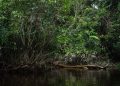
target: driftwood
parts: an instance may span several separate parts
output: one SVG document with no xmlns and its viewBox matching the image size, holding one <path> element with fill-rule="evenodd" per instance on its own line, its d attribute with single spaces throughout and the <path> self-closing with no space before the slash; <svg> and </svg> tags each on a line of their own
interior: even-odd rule
<svg viewBox="0 0 120 86">
<path fill-rule="evenodd" d="M 86 69 L 106 69 L 107 66 L 105 67 L 100 66 L 96 65 L 72 65 L 62 64 L 58 61 L 54 62 L 53 61 L 53 65 L 54 65 L 61 68 L 73 68 Z"/>
<path fill-rule="evenodd" d="M 25 65 L 12 66 L 11 64 L 11 66 L 7 66 L 2 68 L 0 68 L 0 73 L 6 72 L 9 73 L 9 72 L 12 73 L 28 73 L 39 72 L 43 71 L 41 70 L 43 69 L 37 66 Z"/>
</svg>

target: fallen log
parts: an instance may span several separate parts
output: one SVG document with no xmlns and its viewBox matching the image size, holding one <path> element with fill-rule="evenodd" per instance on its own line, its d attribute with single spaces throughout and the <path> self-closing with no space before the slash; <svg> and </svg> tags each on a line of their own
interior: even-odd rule
<svg viewBox="0 0 120 86">
<path fill-rule="evenodd" d="M 54 62 L 53 64 L 57 67 L 64 68 L 73 68 L 86 69 L 106 69 L 106 67 L 104 67 L 96 65 L 70 65 L 62 64 L 58 62 Z"/>
</svg>

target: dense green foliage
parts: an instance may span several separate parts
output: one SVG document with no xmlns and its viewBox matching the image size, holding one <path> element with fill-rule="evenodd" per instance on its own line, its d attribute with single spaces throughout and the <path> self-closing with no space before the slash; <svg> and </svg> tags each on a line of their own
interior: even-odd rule
<svg viewBox="0 0 120 86">
<path fill-rule="evenodd" d="M 15 60 L 15 63 L 33 63 L 40 62 L 42 63 L 46 58 L 50 57 L 61 57 L 74 55 L 83 56 L 87 59 L 85 60 L 92 58 L 93 55 L 97 57 L 111 57 L 109 58 L 116 61 L 120 61 L 120 52 L 120 4 L 119 0 L 64 0 L 0 0 L 0 47 L 2 47 L 2 56 L 0 59 L 3 60 L 10 62 Z"/>
</svg>

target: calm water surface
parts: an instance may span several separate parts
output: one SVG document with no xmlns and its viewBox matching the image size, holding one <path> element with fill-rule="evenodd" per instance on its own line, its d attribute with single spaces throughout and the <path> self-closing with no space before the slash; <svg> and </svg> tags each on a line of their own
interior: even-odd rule
<svg viewBox="0 0 120 86">
<path fill-rule="evenodd" d="M 13 75 L 9 74 L 0 75 L 0 86 L 120 86 L 120 71 L 101 71 L 103 70 L 99 71 L 87 71 L 89 70 L 85 71 L 86 70 L 78 71 L 65 70 L 61 69 L 63 70 L 53 70 L 53 71 L 41 74 L 37 75 L 39 74 L 32 74 L 26 75 L 18 74 L 20 75 L 11 74 Z"/>
</svg>

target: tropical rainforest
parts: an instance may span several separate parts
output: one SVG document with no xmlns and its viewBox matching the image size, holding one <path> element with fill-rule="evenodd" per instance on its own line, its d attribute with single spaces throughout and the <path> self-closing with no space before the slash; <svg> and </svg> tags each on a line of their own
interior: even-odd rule
<svg viewBox="0 0 120 86">
<path fill-rule="evenodd" d="M 120 63 L 120 0 L 0 0 L 0 69 L 2 66 L 9 65 L 38 65 L 41 67 L 46 64 L 50 64 L 55 61 L 61 61 L 65 64 L 73 64 L 71 65 L 80 64 L 90 64 L 107 65 L 112 62 L 113 63 Z"/>
</svg>

